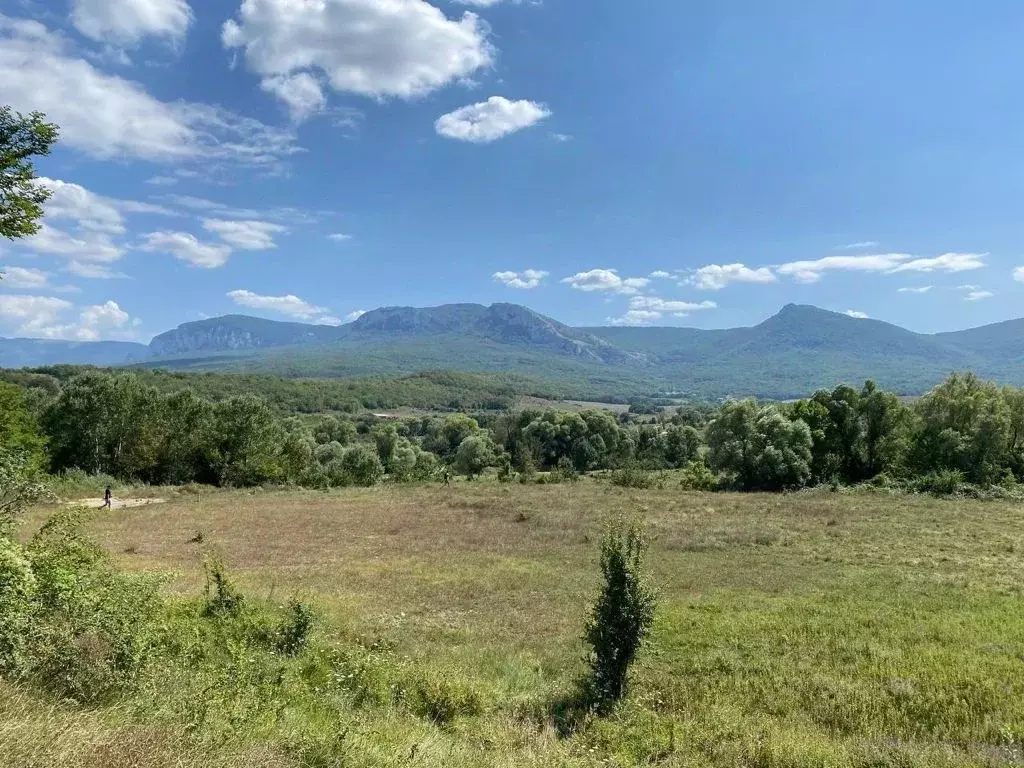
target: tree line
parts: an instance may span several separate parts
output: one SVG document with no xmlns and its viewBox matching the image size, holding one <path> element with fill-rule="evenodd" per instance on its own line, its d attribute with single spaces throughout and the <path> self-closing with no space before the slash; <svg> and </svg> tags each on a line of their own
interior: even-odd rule
<svg viewBox="0 0 1024 768">
<path fill-rule="evenodd" d="M 165 392 L 136 373 L 89 370 L 57 382 L 0 384 L 0 448 L 25 454 L 37 469 L 58 473 L 75 469 L 128 481 L 177 485 L 191 482 L 236 487 L 284 483 L 320 488 L 433 479 L 448 471 L 472 478 L 494 469 L 502 480 L 547 481 L 602 470 L 646 472 L 678 469 L 694 488 L 774 491 L 823 484 L 913 482 L 921 486 L 992 485 L 1016 483 L 1024 477 L 1024 390 L 993 385 L 970 374 L 955 374 L 912 404 L 867 382 L 860 390 L 844 385 L 789 404 L 733 399 L 717 405 L 691 404 L 663 410 L 652 416 L 596 410 L 523 409 L 498 412 L 435 414 L 384 421 L 370 414 L 282 414 L 259 395 L 241 394 L 213 400 L 187 387 Z"/>
</svg>

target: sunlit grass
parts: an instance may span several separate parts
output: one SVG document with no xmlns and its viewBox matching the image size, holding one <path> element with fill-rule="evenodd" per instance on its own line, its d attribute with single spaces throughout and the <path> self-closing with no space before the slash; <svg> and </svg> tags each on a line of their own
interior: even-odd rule
<svg viewBox="0 0 1024 768">
<path fill-rule="evenodd" d="M 139 693 L 108 710 L 79 712 L 0 689 L 4 765 L 93 765 L 99 744 L 152 743 L 151 757 L 110 752 L 109 766 L 389 765 L 464 766 L 990 766 L 1019 764 L 1024 733 L 1024 610 L 1020 595 L 1023 552 L 1020 505 L 873 494 L 709 495 L 666 490 L 626 490 L 589 480 L 575 485 L 536 486 L 460 483 L 453 488 L 393 487 L 337 492 L 244 492 L 183 495 L 164 505 L 98 514 L 90 530 L 124 568 L 172 571 L 171 593 L 195 596 L 203 583 L 195 532 L 221 550 L 236 582 L 259 604 L 275 604 L 296 594 L 317 604 L 322 616 L 313 648 L 296 661 L 210 641 L 187 601 L 169 619 L 175 650 L 155 665 Z M 585 612 L 597 585 L 597 543 L 604 521 L 622 513 L 642 515 L 653 538 L 648 563 L 661 597 L 652 641 L 640 661 L 629 698 L 613 716 L 559 737 L 552 710 L 584 670 L 581 637 Z"/>
</svg>

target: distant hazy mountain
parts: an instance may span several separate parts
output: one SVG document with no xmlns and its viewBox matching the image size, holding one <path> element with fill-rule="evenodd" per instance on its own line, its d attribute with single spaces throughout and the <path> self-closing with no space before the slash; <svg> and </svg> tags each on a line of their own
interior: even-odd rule
<svg viewBox="0 0 1024 768">
<path fill-rule="evenodd" d="M 184 369 L 254 371 L 303 376 L 396 375 L 431 369 L 510 372 L 565 382 L 577 391 L 623 394 L 672 390 L 697 396 L 754 395 L 783 398 L 804 395 L 819 387 L 873 378 L 886 387 L 905 393 L 922 393 L 952 371 L 969 369 L 1004 382 L 1024 384 L 1024 319 L 952 333 L 921 335 L 881 321 L 857 319 L 809 306 L 787 305 L 777 314 L 755 327 L 720 330 L 644 327 L 572 328 L 517 304 L 458 304 L 431 308 L 390 307 L 369 312 L 352 323 L 338 327 L 279 322 L 243 316 L 226 316 L 187 324 L 156 337 L 148 347 L 110 342 L 93 344 L 28 340 L 0 340 L 0 366 L 13 367 L 67 362 L 106 365 L 137 364 Z"/>
</svg>

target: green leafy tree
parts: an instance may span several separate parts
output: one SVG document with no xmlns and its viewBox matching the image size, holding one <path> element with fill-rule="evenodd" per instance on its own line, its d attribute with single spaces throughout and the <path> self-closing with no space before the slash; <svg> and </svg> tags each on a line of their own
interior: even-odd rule
<svg viewBox="0 0 1024 768">
<path fill-rule="evenodd" d="M 34 465 L 41 468 L 45 459 L 45 440 L 39 431 L 39 426 L 22 390 L 14 385 L 0 382 L 0 448 L 19 451 L 26 453 Z"/>
<path fill-rule="evenodd" d="M 384 474 L 384 468 L 376 451 L 368 445 L 358 444 L 347 449 L 340 461 L 340 466 L 347 484 L 365 487 L 373 486 L 380 481 Z"/>
<path fill-rule="evenodd" d="M 752 400 L 726 402 L 718 415 L 707 426 L 708 460 L 712 469 L 722 472 L 732 478 L 734 484 L 744 489 L 775 490 L 803 485 L 811 478 L 812 438 L 810 427 L 802 421 L 789 419 L 775 406 L 758 407 Z"/>
<path fill-rule="evenodd" d="M 456 454 L 454 465 L 457 472 L 472 479 L 480 475 L 489 467 L 496 466 L 500 451 L 488 434 L 481 433 L 467 436 L 460 445 Z"/>
<path fill-rule="evenodd" d="M 1013 424 L 1011 409 L 998 387 L 969 374 L 955 374 L 918 401 L 915 408 L 918 418 L 913 448 L 912 461 L 920 474 L 940 470 L 959 470 L 971 482 L 984 484 L 994 482 L 1008 466 Z"/>
<path fill-rule="evenodd" d="M 251 395 L 242 395 L 217 404 L 214 411 L 215 425 L 214 465 L 220 485 L 251 486 L 272 480 L 280 476 L 279 456 L 284 433 L 266 402 L 261 398 Z"/>
<path fill-rule="evenodd" d="M 39 227 L 39 220 L 43 214 L 43 205 L 50 197 L 51 191 L 37 183 L 33 158 L 48 155 L 58 138 L 59 131 L 55 125 L 46 122 L 43 114 L 34 112 L 27 116 L 13 112 L 10 107 L 2 106 L 0 110 L 0 236 L 11 239 L 20 238 L 37 234 Z"/>
</svg>

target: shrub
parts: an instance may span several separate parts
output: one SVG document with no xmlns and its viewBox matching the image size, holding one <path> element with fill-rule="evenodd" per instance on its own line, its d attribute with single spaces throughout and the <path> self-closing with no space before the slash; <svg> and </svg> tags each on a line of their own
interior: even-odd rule
<svg viewBox="0 0 1024 768">
<path fill-rule="evenodd" d="M 36 588 L 35 578 L 29 561 L 20 546 L 10 539 L 0 537 L 0 672 L 17 670 L 24 661 L 23 654 L 28 640 Z"/>
<path fill-rule="evenodd" d="M 637 489 L 648 489 L 652 487 L 653 483 L 651 475 L 649 472 L 633 464 L 612 471 L 610 475 L 610 482 L 614 485 L 619 487 Z"/>
<path fill-rule="evenodd" d="M 719 477 L 702 461 L 695 461 L 687 464 L 682 471 L 682 477 L 680 481 L 680 487 L 685 490 L 696 491 L 716 491 L 719 487 Z"/>
<path fill-rule="evenodd" d="M 298 656 L 304 650 L 307 645 L 314 626 L 314 614 L 311 607 L 294 599 L 288 604 L 286 616 L 276 630 L 274 646 L 277 652 L 289 656 Z"/>
<path fill-rule="evenodd" d="M 209 617 L 222 616 L 236 616 L 241 611 L 244 600 L 242 593 L 235 588 L 228 577 L 222 557 L 219 553 L 211 551 L 206 554 L 203 564 L 206 576 L 204 614 Z"/>
<path fill-rule="evenodd" d="M 966 478 L 962 471 L 955 469 L 946 469 L 928 473 L 918 478 L 914 484 L 915 489 L 921 492 L 939 495 L 955 495 L 963 491 L 966 485 Z"/>
<path fill-rule="evenodd" d="M 589 660 L 591 693 L 598 713 L 607 713 L 625 694 L 629 670 L 652 625 L 656 601 L 655 593 L 641 571 L 646 544 L 641 528 L 635 523 L 627 527 L 620 522 L 608 528 L 602 542 L 600 563 L 603 577 L 603 585 L 586 628 L 586 639 L 592 649 Z"/>
<path fill-rule="evenodd" d="M 548 482 L 556 484 L 561 483 L 573 483 L 579 480 L 579 475 L 573 462 L 567 457 L 562 457 L 559 460 L 555 469 L 548 476 Z"/>
<path fill-rule="evenodd" d="M 86 540 L 81 533 L 82 510 L 71 510 L 57 514 L 47 522 L 25 550 L 36 582 L 30 617 L 31 625 L 20 676 L 64 697 L 88 704 L 100 703 L 134 687 L 155 645 L 155 621 L 163 605 L 159 595 L 159 580 L 151 576 L 131 576 L 114 571 L 102 550 Z"/>
</svg>

